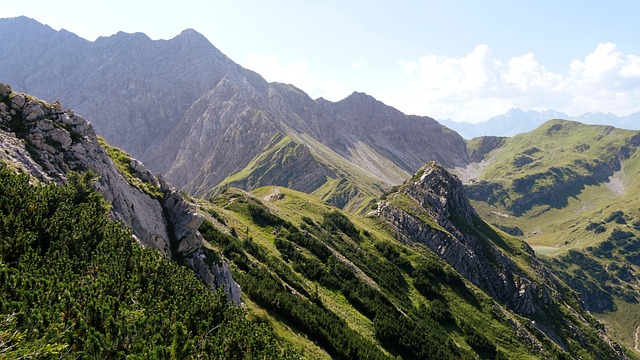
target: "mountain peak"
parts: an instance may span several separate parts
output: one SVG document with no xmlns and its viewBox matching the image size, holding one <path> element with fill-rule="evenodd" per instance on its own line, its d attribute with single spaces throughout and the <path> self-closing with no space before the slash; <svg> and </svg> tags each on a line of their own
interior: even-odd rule
<svg viewBox="0 0 640 360">
<path fill-rule="evenodd" d="M 171 40 L 178 40 L 199 43 L 205 43 L 209 46 L 213 46 L 206 37 L 197 31 L 191 28 L 189 28 L 184 30 L 179 34 Z"/>
<path fill-rule="evenodd" d="M 414 198 L 422 198 L 421 205 L 424 206 L 428 205 L 438 212 L 440 217 L 450 217 L 452 209 L 462 218 L 471 223 L 473 217 L 477 216 L 467 197 L 465 189 L 461 181 L 456 176 L 449 172 L 441 165 L 433 161 L 427 163 L 414 175 L 413 180 L 406 188 L 407 193 Z"/>
<path fill-rule="evenodd" d="M 377 101 L 375 98 L 363 92 L 359 92 L 355 91 L 354 92 L 344 99 L 342 100 L 350 100 L 348 101 L 356 100 L 361 101 L 365 100 L 372 101 Z"/>
<path fill-rule="evenodd" d="M 515 115 L 523 114 L 525 113 L 522 109 L 516 108 L 510 108 L 506 113 L 506 115 L 510 116 Z"/>
<path fill-rule="evenodd" d="M 43 24 L 32 18 L 24 16 L 18 16 L 20 17 L 6 18 L 0 18 L 0 31 L 2 31 L 4 36 L 11 36 L 18 37 L 22 39 L 26 37 L 38 39 L 39 38 L 47 36 L 51 34 L 55 34 L 57 31 L 50 27 L 49 25 Z M 65 30 L 61 30 L 60 33 L 69 33 Z"/>
</svg>

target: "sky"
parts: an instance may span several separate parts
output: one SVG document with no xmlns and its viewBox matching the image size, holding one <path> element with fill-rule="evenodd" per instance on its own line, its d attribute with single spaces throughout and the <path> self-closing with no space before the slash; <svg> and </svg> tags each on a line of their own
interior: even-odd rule
<svg viewBox="0 0 640 360">
<path fill-rule="evenodd" d="M 0 17 L 27 16 L 58 30 L 63 28 L 91 41 L 100 36 L 109 36 L 119 31 L 144 33 L 153 39 L 171 39 L 185 29 L 192 28 L 204 35 L 210 42 L 237 63 L 257 72 L 267 80 L 294 84 L 312 97 L 338 101 L 355 91 L 364 92 L 406 113 L 458 121 L 479 122 L 514 108 L 539 111 L 553 109 L 574 116 L 589 112 L 611 112 L 621 117 L 640 110 L 640 28 L 637 18 L 640 13 L 640 0 L 597 1 L 451 0 L 442 1 L 420 0 L 325 0 L 183 0 L 179 1 L 115 0 L 30 0 L 26 3 L 13 0 L 0 0 Z"/>
</svg>

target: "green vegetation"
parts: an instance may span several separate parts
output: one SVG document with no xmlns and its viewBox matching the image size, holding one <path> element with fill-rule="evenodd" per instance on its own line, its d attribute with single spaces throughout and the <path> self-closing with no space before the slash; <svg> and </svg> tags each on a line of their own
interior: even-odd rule
<svg viewBox="0 0 640 360">
<path fill-rule="evenodd" d="M 396 241 L 386 226 L 375 217 L 365 218 L 337 210 L 312 196 L 283 188 L 265 187 L 249 193 L 231 188 L 200 206 L 204 213 L 216 214 L 200 228 L 202 235 L 229 260 L 236 279 L 242 286 L 250 314 L 273 325 L 280 337 L 292 343 L 296 348 L 321 358 L 321 351 L 331 357 L 348 358 L 438 358 L 519 358 L 562 357 L 562 352 L 545 336 L 524 320 L 510 313 L 469 282 L 423 246 L 402 244 Z M 520 256 L 523 263 L 529 257 L 518 240 L 505 237 L 500 245 L 508 252 Z M 545 350 L 535 350 L 513 326 L 514 322 L 526 327 Z M 500 236 L 487 225 L 477 228 L 477 236 Z M 580 350 L 580 343 L 574 341 L 569 347 L 572 352 Z M 602 346 L 597 340 L 591 339 L 593 346 Z M 596 355 L 608 356 L 605 349 Z M 591 334 L 588 329 L 580 328 L 586 333 Z"/>
<path fill-rule="evenodd" d="M 637 321 L 626 321 L 633 309 L 640 310 L 637 282 L 640 268 L 638 249 L 640 209 L 640 199 L 636 196 L 640 188 L 640 151 L 640 132 L 616 129 L 612 127 L 588 125 L 567 121 L 556 120 L 545 123 L 537 130 L 506 139 L 500 147 L 484 157 L 489 166 L 478 177 L 479 181 L 468 187 L 473 205 L 482 217 L 504 230 L 527 241 L 559 278 L 577 292 L 584 303 L 629 349 L 635 346 L 634 334 L 638 325 Z"/>
<path fill-rule="evenodd" d="M 98 137 L 99 144 L 107 153 L 118 169 L 120 173 L 124 176 L 128 183 L 142 191 L 153 198 L 158 199 L 162 199 L 163 195 L 161 190 L 158 185 L 152 184 L 137 177 L 131 165 L 132 157 L 121 149 L 109 145 L 102 137 Z"/>
<path fill-rule="evenodd" d="M 252 322 L 245 317 L 244 311 L 228 303 L 224 294 L 210 292 L 191 271 L 134 242 L 130 232 L 121 225 L 109 220 L 108 208 L 98 194 L 90 188 L 92 174 L 72 175 L 68 186 L 31 184 L 30 178 L 0 165 L 0 357 L 5 358 L 197 358 L 275 358 L 290 357 L 291 353 L 282 349 L 281 344 L 267 324 Z"/>
<path fill-rule="evenodd" d="M 234 187 L 251 190 L 268 185 L 282 186 L 313 194 L 330 204 L 342 209 L 361 214 L 369 211 L 376 199 L 390 184 L 373 176 L 357 165 L 307 135 L 288 135 L 278 132 L 257 156 L 244 168 L 230 175 L 212 190 L 207 192 L 207 197 L 218 195 L 227 187 Z M 376 161 L 386 161 L 379 167 L 387 170 L 384 176 L 394 182 L 401 182 L 403 176 L 410 176 L 406 172 L 381 156 L 377 156 Z M 371 149 L 367 149 L 369 154 L 375 152 Z"/>
<path fill-rule="evenodd" d="M 636 229 L 623 230 L 620 226 L 626 224 L 628 217 L 624 212 L 618 210 L 613 212 L 600 222 L 592 223 L 586 228 L 607 237 L 598 243 L 579 250 L 569 250 L 568 252 L 546 260 L 547 264 L 570 286 L 580 294 L 582 299 L 590 310 L 599 313 L 609 312 L 617 310 L 616 303 L 622 301 L 632 304 L 638 304 L 640 298 L 635 287 L 638 281 L 636 276 L 637 268 L 640 264 L 640 232 Z M 612 227 L 611 231 L 606 229 Z"/>
<path fill-rule="evenodd" d="M 554 120 L 546 123 L 534 131 L 506 139 L 502 145 L 487 156 L 492 159 L 487 167 L 478 178 L 479 182 L 469 185 L 469 195 L 472 199 L 505 209 L 518 216 L 523 214 L 542 204 L 557 208 L 566 207 L 569 198 L 582 192 L 586 186 L 605 181 L 616 171 L 620 169 L 620 162 L 630 157 L 638 145 L 639 133 L 635 131 L 621 130 L 608 126 L 596 126 L 561 120 Z"/>
</svg>

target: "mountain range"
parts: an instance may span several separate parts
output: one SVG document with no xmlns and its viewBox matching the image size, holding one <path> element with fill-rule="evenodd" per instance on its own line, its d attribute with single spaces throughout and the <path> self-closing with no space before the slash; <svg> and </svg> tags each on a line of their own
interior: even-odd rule
<svg viewBox="0 0 640 360">
<path fill-rule="evenodd" d="M 0 196 L 2 254 L 0 284 L 0 350 L 25 357 L 40 347 L 49 355 L 77 352 L 81 356 L 118 357 L 134 354 L 145 357 L 242 356 L 331 358 L 568 358 L 611 359 L 637 358 L 638 319 L 639 214 L 636 197 L 640 133 L 564 120 L 542 122 L 536 129 L 513 137 L 484 136 L 465 141 L 459 134 L 428 117 L 408 116 L 358 91 L 338 102 L 312 98 L 293 85 L 266 82 L 261 76 L 234 63 L 196 32 L 188 29 L 171 40 L 151 41 L 146 35 L 120 33 L 91 42 L 22 17 L 0 20 L 0 35 L 11 56 L 0 57 L 0 83 L 0 179 L 9 196 Z M 244 309 L 227 308 L 221 299 L 204 296 L 213 309 L 203 310 L 203 296 L 217 290 L 232 303 L 244 303 Z M 61 305 L 47 284 L 56 284 L 66 299 Z M 59 216 L 80 219 L 69 230 Z M 127 231 L 113 238 L 112 220 Z M 151 252 L 140 253 L 128 244 L 140 244 Z M 159 317 L 154 298 L 167 306 Z M 46 200 L 60 190 L 69 198 Z M 85 225 L 94 218 L 100 225 Z"/>
<path fill-rule="evenodd" d="M 292 85 L 268 83 L 259 75 L 234 63 L 194 30 L 187 30 L 170 40 L 153 41 L 143 34 L 119 34 L 89 42 L 63 30 L 56 31 L 31 19 L 22 17 L 0 21 L 0 29 L 8 52 L 15 55 L 0 59 L 0 78 L 15 88 L 46 99 L 58 99 L 90 119 L 100 134 L 111 143 L 129 152 L 154 171 L 163 173 L 169 181 L 191 194 L 203 195 L 218 185 L 231 183 L 249 189 L 271 184 L 288 186 L 294 189 L 319 194 L 326 200 L 341 207 L 358 208 L 414 172 L 427 161 L 435 160 L 450 167 L 468 163 L 463 139 L 431 118 L 405 115 L 365 94 L 355 93 L 341 101 L 314 100 Z M 273 163 L 278 163 L 277 171 L 269 171 Z"/>
<path fill-rule="evenodd" d="M 70 110 L 62 110 L 59 103 L 48 103 L 0 84 L 0 131 L 2 192 L 10 195 L 0 197 L 2 247 L 0 308 L 4 315 L 1 350 L 16 358 L 26 349 L 40 348 L 40 356 L 84 354 L 101 357 L 132 354 L 160 356 L 209 357 L 225 348 L 223 357 L 235 358 L 239 352 L 272 357 L 290 347 L 310 357 L 379 358 L 466 358 L 555 357 L 569 354 L 607 358 L 626 358 L 624 349 L 610 339 L 578 301 L 577 295 L 551 273 L 524 242 L 498 233 L 480 219 L 469 202 L 461 181 L 435 162 L 428 163 L 379 202 L 376 214 L 368 217 L 347 214 L 310 195 L 279 187 L 262 187 L 251 193 L 228 187 L 220 195 L 190 203 L 160 177 L 152 175 L 142 164 L 97 137 L 90 123 Z M 233 310 L 223 307 L 213 310 L 226 312 L 227 324 L 211 318 L 213 314 L 180 307 L 190 303 L 220 288 L 231 302 L 247 302 L 249 315 L 278 330 L 284 348 L 263 348 L 263 341 L 277 343 L 271 332 L 260 335 L 255 323 L 238 325 Z M 213 337 L 207 352 L 199 346 L 215 331 L 239 339 L 232 351 Z M 178 322 L 160 323 L 149 310 L 158 306 L 151 294 L 164 304 L 181 299 L 179 304 L 161 310 L 163 318 L 182 319 Z M 68 295 L 61 306 L 51 284 L 60 285 Z M 64 189 L 70 198 L 49 199 L 55 188 Z M 176 269 L 168 259 L 191 269 L 191 276 Z M 137 242 L 148 250 L 146 257 L 130 247 Z M 169 289 L 178 282 L 192 284 L 178 292 Z M 79 218 L 56 221 L 59 217 L 76 212 Z M 156 328 L 160 336 L 138 337 Z M 191 278 L 197 276 L 207 287 L 195 286 Z M 74 315 L 58 316 L 57 306 Z M 87 297 L 87 287 L 102 284 Z M 167 341 L 178 326 L 184 329 Z"/>
<path fill-rule="evenodd" d="M 458 122 L 449 119 L 443 120 L 437 120 L 442 124 L 454 130 L 466 139 L 470 139 L 482 136 L 514 136 L 521 133 L 532 131 L 548 120 L 559 119 L 573 120 L 588 124 L 609 125 L 625 129 L 640 130 L 640 113 L 634 113 L 621 117 L 611 113 L 587 113 L 577 116 L 570 116 L 562 112 L 551 110 L 540 111 L 530 110 L 525 111 L 515 108 L 508 111 L 504 114 L 495 116 L 485 121 L 476 123 Z"/>
</svg>

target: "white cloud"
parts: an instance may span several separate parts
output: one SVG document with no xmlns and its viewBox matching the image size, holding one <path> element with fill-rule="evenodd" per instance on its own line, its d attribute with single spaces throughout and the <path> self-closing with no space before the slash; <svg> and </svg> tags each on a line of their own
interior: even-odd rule
<svg viewBox="0 0 640 360">
<path fill-rule="evenodd" d="M 505 64 L 493 57 L 491 50 L 487 45 L 478 45 L 467 55 L 459 58 L 441 57 L 434 55 L 423 56 L 416 61 L 409 60 L 399 61 L 399 66 L 410 84 L 402 90 L 395 89 L 382 96 L 382 100 L 408 113 L 428 115 L 437 118 L 451 118 L 455 120 L 477 122 L 505 112 L 514 107 L 539 110 L 552 109 L 576 115 L 591 111 L 612 112 L 622 116 L 640 109 L 640 56 L 625 55 L 612 43 L 598 44 L 595 50 L 581 59 L 576 59 L 571 62 L 565 75 L 551 72 L 538 62 L 533 53 L 513 57 Z"/>
<path fill-rule="evenodd" d="M 398 62 L 401 67 L 406 75 L 411 75 L 416 68 L 417 67 L 417 63 L 413 61 L 409 61 L 399 60 Z"/>
<path fill-rule="evenodd" d="M 367 65 L 366 60 L 365 58 L 361 56 L 357 62 L 352 62 L 352 67 L 355 69 L 359 69 L 364 67 Z"/>
<path fill-rule="evenodd" d="M 255 54 L 251 54 L 242 64 L 243 67 L 250 69 L 258 73 L 269 82 L 278 82 L 292 84 L 306 92 L 311 98 L 323 97 L 329 100 L 336 101 L 342 99 L 352 92 L 344 88 L 339 82 L 328 80 L 320 80 L 310 72 L 308 61 L 295 61 L 288 64 L 281 63 L 276 57 Z M 362 57 L 360 61 L 365 61 Z"/>
<path fill-rule="evenodd" d="M 313 98 L 322 97 L 337 102 L 355 91 L 365 91 L 406 113 L 424 115 L 442 119 L 450 118 L 459 121 L 478 122 L 506 112 L 512 108 L 541 110 L 554 109 L 574 116 L 587 112 L 612 112 L 619 115 L 626 115 L 640 110 L 640 56 L 621 53 L 613 43 L 604 43 L 596 46 L 593 51 L 568 63 L 565 73 L 552 72 L 539 62 L 532 52 L 512 57 L 505 62 L 495 59 L 488 45 L 478 45 L 466 55 L 458 58 L 427 55 L 419 58 L 398 61 L 395 73 L 385 81 L 375 81 L 384 85 L 377 90 L 364 88 L 356 83 L 347 83 L 349 76 L 336 76 L 338 69 L 331 69 L 331 76 L 320 76 L 307 61 L 281 62 L 275 56 L 252 55 L 245 60 L 242 65 L 259 73 L 268 80 L 293 84 L 309 94 Z M 351 64 L 351 69 L 341 69 L 347 72 L 376 71 L 363 56 Z"/>
<path fill-rule="evenodd" d="M 629 55 L 626 62 L 620 71 L 620 76 L 628 78 L 636 78 L 640 77 L 640 56 L 633 55 Z"/>
<path fill-rule="evenodd" d="M 583 80 L 597 82 L 606 81 L 610 79 L 612 74 L 619 68 L 622 61 L 622 54 L 616 50 L 616 45 L 612 43 L 605 43 L 598 45 L 595 51 L 586 56 L 583 61 L 577 59 L 573 60 L 570 66 L 574 76 Z"/>
</svg>

